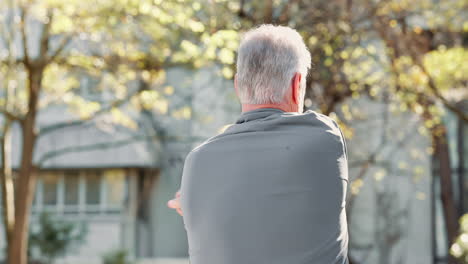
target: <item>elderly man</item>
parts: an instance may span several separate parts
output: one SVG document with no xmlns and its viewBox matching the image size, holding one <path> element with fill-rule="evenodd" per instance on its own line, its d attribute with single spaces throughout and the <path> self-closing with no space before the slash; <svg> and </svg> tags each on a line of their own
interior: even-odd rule
<svg viewBox="0 0 468 264">
<path fill-rule="evenodd" d="M 263 25 L 246 33 L 242 40 L 238 51 L 237 72 L 234 83 L 236 93 L 242 105 L 242 112 L 234 124 L 221 133 L 207 140 L 188 154 L 185 161 L 180 190 L 174 199 L 168 202 L 168 206 L 177 210 L 182 215 L 188 238 L 190 264 L 347 264 L 348 240 L 347 222 L 345 208 L 348 178 L 346 143 L 340 129 L 335 121 L 325 115 L 309 110 L 303 113 L 306 75 L 311 63 L 311 57 L 300 35 L 289 27 Z"/>
</svg>

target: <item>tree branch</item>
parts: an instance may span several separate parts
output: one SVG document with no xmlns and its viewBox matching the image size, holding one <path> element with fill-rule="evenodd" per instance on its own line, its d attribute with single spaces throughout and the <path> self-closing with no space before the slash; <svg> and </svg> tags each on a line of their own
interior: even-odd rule
<svg viewBox="0 0 468 264">
<path fill-rule="evenodd" d="M 408 53 L 412 60 L 428 78 L 428 85 L 429 89 L 433 92 L 434 96 L 441 101 L 444 106 L 453 112 L 462 120 L 466 123 L 468 123 L 468 114 L 463 111 L 447 100 L 442 94 L 435 83 L 434 80 L 427 70 L 422 61 L 421 56 L 415 49 L 417 48 L 411 43 L 413 43 L 405 33 L 401 34 L 401 36 L 396 35 L 395 38 L 401 40 L 405 47 Z M 393 39 L 387 36 L 387 28 L 385 19 L 381 16 L 376 16 L 374 26 L 381 36 L 386 44 L 388 46 L 393 49 L 394 52 L 399 52 L 398 48 Z"/>
<path fill-rule="evenodd" d="M 416 64 L 421 70 L 428 78 L 428 86 L 435 96 L 437 98 L 442 102 L 444 106 L 451 110 L 453 112 L 462 120 L 466 123 L 468 123 L 468 114 L 451 103 L 442 95 L 438 88 L 433 79 L 429 74 L 427 70 L 421 60 L 417 58 L 413 58 Z"/>
<path fill-rule="evenodd" d="M 44 61 L 42 62 L 46 63 L 47 55 L 49 47 L 50 28 L 52 23 L 53 15 L 52 9 L 48 9 L 47 12 L 47 19 L 48 19 L 44 25 L 43 28 L 40 39 L 40 44 L 39 49 L 40 51 L 39 56 L 39 60 Z"/>
<path fill-rule="evenodd" d="M 38 138 L 56 130 L 59 129 L 75 126 L 78 126 L 83 124 L 88 121 L 92 120 L 102 114 L 107 112 L 113 108 L 118 107 L 127 102 L 132 97 L 140 93 L 143 90 L 137 89 L 136 89 L 126 97 L 125 98 L 116 100 L 105 107 L 97 111 L 91 116 L 87 118 L 81 119 L 71 120 L 58 123 L 48 126 L 44 127 L 40 129 L 38 134 Z"/>
<path fill-rule="evenodd" d="M 285 5 L 282 10 L 280 15 L 278 19 L 278 21 L 280 24 L 284 24 L 288 22 L 290 19 L 290 10 L 293 4 L 297 4 L 298 2 L 298 0 L 289 0 Z"/>
<path fill-rule="evenodd" d="M 19 116 L 15 115 L 7 110 L 2 108 L 0 108 L 0 114 L 2 114 L 6 116 L 6 117 L 12 121 L 20 121 L 23 119 Z"/>
<path fill-rule="evenodd" d="M 352 181 L 359 179 L 363 179 L 371 165 L 376 162 L 376 158 L 379 153 L 383 150 L 385 145 L 388 141 L 384 137 L 380 142 L 378 147 L 370 154 L 368 159 L 364 161 L 358 174 Z M 417 133 L 413 133 L 414 128 L 410 128 L 406 130 L 406 135 L 400 140 L 395 143 L 392 147 L 391 151 L 387 155 L 387 157 L 392 157 L 396 151 L 401 150 L 404 144 L 408 142 L 413 136 L 417 135 Z M 348 200 L 347 205 L 348 211 L 350 215 L 353 208 L 353 203 L 357 195 L 351 195 Z M 413 120 L 414 126 L 418 126 L 417 120 Z"/>
<path fill-rule="evenodd" d="M 23 59 L 14 59 L 12 60 L 0 60 L 0 65 L 4 65 L 9 67 L 12 66 L 25 65 L 25 63 Z"/>
<path fill-rule="evenodd" d="M 273 0 L 267 0 L 265 1 L 264 10 L 264 23 L 265 23 L 269 24 L 273 22 Z"/>
<path fill-rule="evenodd" d="M 62 39 L 59 45 L 55 51 L 46 59 L 46 63 L 49 63 L 55 61 L 55 60 L 62 52 L 68 44 L 69 44 L 73 37 L 73 35 L 68 35 Z"/>
<path fill-rule="evenodd" d="M 240 0 L 240 7 L 238 12 L 238 16 L 247 20 L 248 20 L 253 23 L 256 23 L 256 19 L 250 14 L 246 12 L 244 8 L 245 0 Z"/>
<path fill-rule="evenodd" d="M 26 15 L 27 11 L 26 7 L 22 6 L 20 8 L 20 13 L 21 13 L 20 17 L 21 21 L 20 26 L 20 31 L 23 44 L 23 56 L 24 64 L 27 66 L 31 65 L 30 64 L 30 60 L 28 48 L 28 43 L 26 35 Z"/>
<path fill-rule="evenodd" d="M 428 86 L 438 100 L 439 99 L 443 104 L 443 105 L 452 111 L 461 119 L 466 123 L 468 123 L 468 116 L 465 112 L 458 108 L 447 100 L 441 93 L 436 84 L 434 80 L 427 70 L 421 58 L 421 54 L 420 54 L 415 50 L 416 48 L 413 43 L 409 38 L 411 37 L 404 33 L 403 34 L 403 40 L 408 50 L 411 57 L 414 62 L 427 77 L 428 79 Z"/>
</svg>

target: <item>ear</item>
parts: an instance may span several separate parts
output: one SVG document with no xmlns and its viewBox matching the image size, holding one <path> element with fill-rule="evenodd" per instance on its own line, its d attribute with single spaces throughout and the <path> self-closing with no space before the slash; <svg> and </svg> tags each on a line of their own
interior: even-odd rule
<svg viewBox="0 0 468 264">
<path fill-rule="evenodd" d="M 301 79 L 302 78 L 301 73 L 295 73 L 295 75 L 293 77 L 291 85 L 292 95 L 292 100 L 294 103 L 295 104 L 299 104 L 300 87 Z"/>
<path fill-rule="evenodd" d="M 237 84 L 237 72 L 234 77 L 234 86 L 235 92 L 238 98 L 239 98 L 239 94 Z"/>
</svg>

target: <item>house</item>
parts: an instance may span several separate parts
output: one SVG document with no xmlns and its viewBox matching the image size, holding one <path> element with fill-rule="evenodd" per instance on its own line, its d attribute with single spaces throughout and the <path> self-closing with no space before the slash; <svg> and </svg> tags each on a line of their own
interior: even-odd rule
<svg viewBox="0 0 468 264">
<path fill-rule="evenodd" d="M 45 211 L 50 212 L 56 218 L 87 225 L 87 232 L 84 242 L 79 246 L 74 248 L 57 263 L 100 263 L 103 255 L 114 250 L 124 249 L 131 257 L 142 261 L 146 259 L 187 258 L 187 244 L 182 218 L 166 206 L 167 200 L 171 198 L 178 189 L 185 156 L 194 146 L 227 123 L 226 103 L 218 93 L 213 93 L 213 84 L 221 84 L 226 82 L 207 71 L 202 71 L 194 75 L 182 69 L 168 70 L 168 83 L 174 83 L 181 92 L 169 97 L 174 108 L 169 107 L 167 115 L 147 111 L 137 116 L 138 129 L 134 130 L 122 127 L 110 125 L 101 119 L 78 125 L 66 126 L 67 122 L 77 119 L 62 106 L 52 106 L 41 110 L 38 119 L 38 127 L 47 133 L 39 135 L 34 160 L 40 166 L 36 191 L 32 209 L 31 229 L 36 229 L 39 213 Z M 19 127 L 13 127 L 13 168 L 19 168 L 20 148 Z M 181 118 L 170 114 L 187 105 L 187 94 L 191 96 L 190 117 Z M 231 101 L 232 110 L 238 107 L 237 102 Z M 193 89 L 206 90 L 196 94 L 192 94 Z M 0 242 L 0 248 L 5 246 L 3 238 Z M 227 96 L 233 92 L 225 89 Z M 221 99 L 216 101 L 211 98 Z"/>
</svg>

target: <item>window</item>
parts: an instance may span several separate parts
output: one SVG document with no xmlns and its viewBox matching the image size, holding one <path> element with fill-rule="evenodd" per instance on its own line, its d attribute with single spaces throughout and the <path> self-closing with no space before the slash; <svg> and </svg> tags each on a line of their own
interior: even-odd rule
<svg viewBox="0 0 468 264">
<path fill-rule="evenodd" d="M 122 206 L 123 200 L 124 195 L 125 197 L 125 173 L 121 170 L 109 170 L 104 173 L 104 180 L 106 187 L 106 202 L 109 207 L 118 207 Z"/>
<path fill-rule="evenodd" d="M 64 184 L 65 192 L 64 196 L 65 196 L 64 204 L 67 206 L 77 206 L 79 203 L 79 172 L 77 171 L 66 171 L 64 174 Z"/>
<path fill-rule="evenodd" d="M 86 204 L 89 205 L 99 205 L 100 201 L 101 191 L 101 175 L 97 172 L 88 172 L 85 178 L 86 180 Z"/>
<path fill-rule="evenodd" d="M 47 173 L 42 177 L 43 191 L 43 204 L 47 206 L 54 206 L 57 204 L 58 196 L 58 184 L 59 178 L 57 174 L 53 173 Z"/>
<path fill-rule="evenodd" d="M 33 212 L 40 212 L 43 208 L 49 210 L 54 210 L 59 213 L 72 214 L 99 214 L 120 213 L 123 206 L 124 197 L 126 197 L 127 188 L 126 175 L 125 170 L 121 169 L 112 169 L 110 170 L 80 170 L 50 171 L 40 172 L 36 192 Z"/>
</svg>

